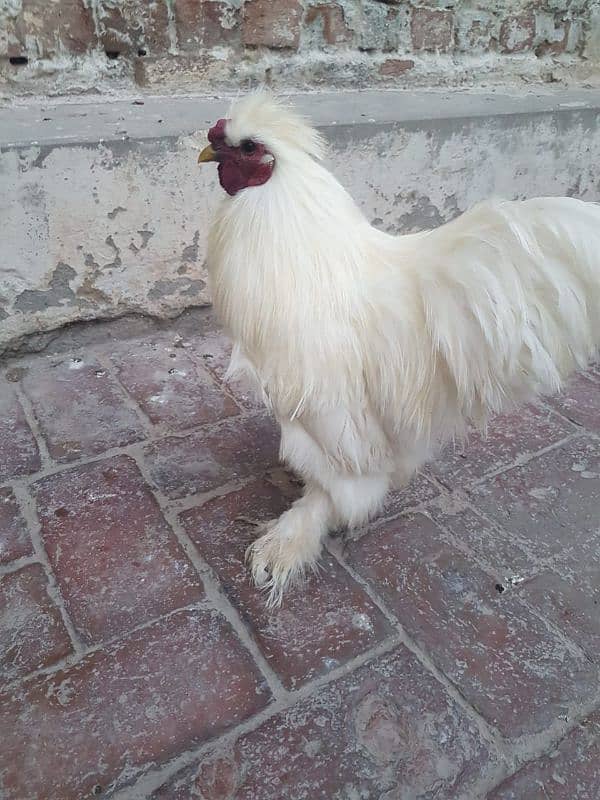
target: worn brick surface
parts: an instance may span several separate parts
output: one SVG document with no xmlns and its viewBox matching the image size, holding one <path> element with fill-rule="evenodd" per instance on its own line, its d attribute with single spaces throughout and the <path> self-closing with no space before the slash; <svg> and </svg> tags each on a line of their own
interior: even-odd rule
<svg viewBox="0 0 600 800">
<path fill-rule="evenodd" d="M 414 66 L 414 61 L 411 59 L 388 59 L 382 63 L 379 69 L 380 75 L 387 77 L 398 77 L 411 70 Z"/>
<path fill-rule="evenodd" d="M 473 501 L 506 530 L 509 534 L 514 533 L 527 543 L 531 551 L 539 557 L 571 552 L 577 558 L 581 548 L 597 532 L 600 503 L 600 442 L 590 438 L 578 438 L 529 462 L 490 479 L 473 491 Z"/>
<path fill-rule="evenodd" d="M 394 490 L 389 493 L 386 499 L 385 504 L 381 512 L 381 516 L 390 516 L 399 513 L 411 507 L 425 503 L 433 499 L 440 493 L 440 489 L 433 483 L 421 474 L 416 474 L 406 487 Z"/>
<path fill-rule="evenodd" d="M 439 477 L 450 487 L 456 487 L 482 478 L 485 474 L 502 468 L 513 463 L 516 459 L 537 451 L 564 438 L 572 432 L 570 425 L 551 412 L 539 407 L 527 406 L 512 414 L 499 416 L 493 419 L 485 436 L 475 432 L 471 433 L 468 441 L 463 444 L 449 445 L 443 454 L 430 465 L 431 472 Z"/>
<path fill-rule="evenodd" d="M 595 713 L 581 722 L 561 743 L 546 756 L 527 765 L 488 795 L 488 800 L 597 800 L 600 783 L 600 714 Z"/>
<path fill-rule="evenodd" d="M 238 44 L 240 39 L 240 9 L 230 2 L 222 2 L 218 0 L 175 0 L 174 4 L 178 45 L 185 52 L 197 53 L 204 47 L 211 47 L 221 45 L 233 46 Z"/>
<path fill-rule="evenodd" d="M 311 5 L 307 10 L 304 21 L 305 26 L 310 29 L 316 34 L 317 30 L 320 34 L 321 43 L 325 45 L 337 45 L 350 42 L 352 39 L 352 32 L 346 25 L 343 8 L 337 3 L 326 3 L 319 5 Z"/>
<path fill-rule="evenodd" d="M 531 12 L 525 12 L 525 13 L 507 18 L 502 22 L 499 41 L 501 50 L 507 53 L 513 53 L 525 51 L 532 46 L 535 33 L 535 15 Z"/>
<path fill-rule="evenodd" d="M 597 670 L 582 656 L 576 656 L 509 592 L 501 594 L 496 590 L 494 579 L 481 571 L 471 561 L 445 542 L 439 530 L 428 518 L 420 515 L 386 524 L 348 547 L 348 558 L 354 569 L 372 582 L 407 631 L 431 655 L 438 665 L 458 686 L 465 697 L 495 726 L 507 737 L 541 731 L 565 711 L 567 704 L 584 697 L 590 698 L 597 685 Z"/>
<path fill-rule="evenodd" d="M 5 681 L 50 665 L 71 651 L 70 641 L 59 612 L 47 592 L 47 580 L 42 566 L 34 564 L 0 577 L 0 677 Z M 11 727 L 2 728 L 7 733 Z"/>
<path fill-rule="evenodd" d="M 143 434 L 143 429 L 134 412 L 127 407 L 120 390 L 99 362 L 85 356 L 67 356 L 61 359 L 56 359 L 38 368 L 29 369 L 22 382 L 23 388 L 33 405 L 51 456 L 58 461 L 71 461 L 83 455 L 95 455 L 113 447 L 122 446 L 140 439 Z"/>
<path fill-rule="evenodd" d="M 164 337 L 131 345 L 122 352 L 113 356 L 113 361 L 117 366 L 119 380 L 154 424 L 162 424 L 176 430 L 213 422 L 237 414 L 239 410 L 233 401 L 215 385 L 206 371 L 194 361 L 181 347 L 176 348 Z"/>
<path fill-rule="evenodd" d="M 195 357 L 200 357 L 204 365 L 221 385 L 225 385 L 225 378 L 231 356 L 231 344 L 226 335 L 215 328 L 205 332 L 202 336 L 185 342 L 185 346 L 190 348 L 191 354 Z M 230 378 L 226 383 L 227 389 L 244 408 L 251 409 L 264 409 L 264 404 L 257 391 L 244 376 L 238 375 Z"/>
<path fill-rule="evenodd" d="M 551 399 L 552 405 L 574 423 L 596 433 L 600 433 L 600 386 L 590 377 L 580 373 L 570 380 L 563 393 Z"/>
<path fill-rule="evenodd" d="M 297 49 L 299 42 L 303 8 L 298 0 L 279 0 L 275 3 L 270 0 L 247 0 L 243 9 L 243 41 L 245 45 L 256 46 L 261 45 L 276 49 Z"/>
<path fill-rule="evenodd" d="M 285 684 L 292 689 L 314 677 L 325 674 L 373 646 L 391 632 L 382 615 L 361 589 L 331 557 L 325 555 L 318 573 L 309 577 L 304 585 L 290 590 L 284 598 L 281 608 L 270 610 L 266 607 L 264 595 L 251 585 L 244 556 L 247 547 L 260 531 L 246 520 L 265 521 L 278 516 L 291 502 L 274 487 L 263 482 L 258 482 L 185 513 L 182 518 L 186 530 L 218 577 L 227 596 L 239 610 L 266 658 Z"/>
<path fill-rule="evenodd" d="M 24 0 L 24 2 L 12 4 L 19 12 L 14 21 L 13 29 L 19 53 L 26 53 L 34 57 L 38 55 L 45 57 L 53 56 L 62 51 L 75 54 L 83 53 L 95 44 L 96 39 L 95 34 L 93 16 L 89 3 L 84 0 Z"/>
<path fill-rule="evenodd" d="M 433 797 L 452 800 L 465 790 L 488 762 L 489 754 L 481 743 L 476 729 L 444 691 L 404 647 L 383 656 L 318 692 L 310 699 L 271 719 L 227 749 L 219 749 L 208 754 L 194 770 L 178 776 L 152 796 L 152 800 L 184 800 L 191 796 L 237 800 L 280 800 L 285 797 L 306 800 L 317 798 L 368 798 Z"/>
<path fill-rule="evenodd" d="M 199 579 L 164 518 L 133 461 L 126 457 L 117 457 L 78 467 L 42 480 L 35 487 L 43 541 L 67 607 L 79 632 L 87 641 L 96 642 L 121 633 L 164 613 L 196 601 L 201 595 Z"/>
<path fill-rule="evenodd" d="M 519 595 L 540 611 L 546 619 L 550 620 L 570 638 L 581 646 L 596 663 L 600 663 L 600 564 L 596 563 L 595 570 L 582 563 L 569 575 L 557 574 L 553 572 L 546 572 L 536 577 L 519 588 Z"/>
<path fill-rule="evenodd" d="M 265 415 L 227 421 L 216 431 L 209 433 L 195 433 L 183 438 L 167 438 L 149 446 L 146 451 L 146 459 L 152 476 L 158 487 L 170 497 L 181 497 L 185 495 L 208 491 L 230 481 L 261 474 L 278 463 L 279 432 L 274 422 Z"/>
<path fill-rule="evenodd" d="M 379 519 L 363 532 L 335 532 L 331 550 L 344 552 L 350 571 L 325 552 L 319 572 L 285 595 L 281 608 L 267 612 L 264 595 L 252 585 L 243 553 L 265 520 L 278 516 L 299 495 L 301 485 L 278 465 L 279 430 L 242 381 L 222 385 L 231 347 L 209 314 L 148 335 L 146 326 L 133 339 L 105 338 L 78 355 L 30 356 L 7 367 L 0 393 L 0 571 L 0 731 L 0 795 L 7 800 L 68 800 L 99 796 L 224 800 L 458 798 L 483 800 L 486 791 L 533 752 L 544 754 L 488 795 L 495 800 L 589 800 L 597 795 L 598 721 L 589 711 L 597 705 L 600 662 L 600 444 L 596 432 L 599 371 L 575 379 L 561 397 L 548 400 L 553 409 L 529 408 L 494 422 L 487 441 L 474 436 L 464 456 L 451 452 L 389 497 Z M 146 482 L 158 487 L 212 573 L 204 586 Z M 38 469 L 30 489 L 41 526 L 30 534 L 41 539 L 53 577 L 40 565 L 16 499 Z M 34 439 L 18 401 L 20 380 L 53 457 L 66 463 L 43 470 Z M 284 686 L 274 706 L 255 660 L 238 635 L 262 656 Z M 507 760 L 488 749 L 485 724 L 475 712 L 503 735 Z M 585 714 L 589 718 L 556 746 L 557 731 Z M 404 630 L 417 656 L 402 647 L 382 655 Z M 140 441 L 130 455 L 102 455 L 107 449 Z M 499 34 L 498 13 L 476 11 Z M 461 711 L 444 687 L 449 680 L 461 694 Z M 78 632 L 84 650 L 75 651 L 65 626 Z M 388 621 L 372 597 L 380 599 L 402 627 Z M 350 13 L 345 20 L 357 42 L 361 31 Z M 80 345 L 76 330 L 56 350 Z M 231 606 L 235 633 L 218 611 Z M 401 5 L 382 2 L 378 20 Z M 265 713 L 240 730 L 238 724 L 262 709 Z M 25 555 L 32 560 L 17 570 L 13 561 Z M 111 357 L 117 378 L 101 366 Z M 172 777 L 180 759 L 189 766 Z M 326 23 L 320 11 L 312 27 Z M 203 11 L 190 2 L 188 14 Z"/>
<path fill-rule="evenodd" d="M 113 780 L 125 780 L 146 763 L 157 764 L 217 734 L 264 707 L 269 696 L 249 657 L 222 618 L 214 612 L 179 612 L 103 652 L 94 652 L 74 667 L 28 683 L 0 699 L 0 729 L 11 732 L 0 751 L 0 768 L 6 800 L 80 800 L 105 790 Z"/>
<path fill-rule="evenodd" d="M 417 51 L 421 50 L 443 52 L 449 51 L 452 44 L 453 16 L 451 11 L 439 9 L 431 9 L 419 7 L 413 10 L 411 21 L 411 31 L 413 47 Z"/>
<path fill-rule="evenodd" d="M 13 386 L 0 375 L 0 483 L 12 477 L 29 474 L 38 470 L 41 464 L 37 443 L 28 424 L 22 407 L 18 399 Z"/>
<path fill-rule="evenodd" d="M 168 8 L 167 3 L 156 0 L 149 2 L 143 0 L 98 0 L 96 14 L 101 42 L 106 51 L 117 53 L 137 53 L 140 49 L 146 54 L 156 54 L 166 51 L 169 46 L 168 19 Z"/>
<path fill-rule="evenodd" d="M 32 545 L 28 530 L 19 510 L 14 494 L 10 489 L 0 489 L 0 564 L 32 554 Z"/>
<path fill-rule="evenodd" d="M 540 571 L 540 561 L 521 539 L 513 533 L 508 533 L 501 528 L 494 527 L 492 523 L 486 520 L 473 511 L 460 496 L 438 498 L 438 502 L 428 504 L 428 512 L 439 525 L 450 533 L 460 545 L 465 546 L 497 573 L 498 577 L 504 579 L 530 576 Z"/>
</svg>

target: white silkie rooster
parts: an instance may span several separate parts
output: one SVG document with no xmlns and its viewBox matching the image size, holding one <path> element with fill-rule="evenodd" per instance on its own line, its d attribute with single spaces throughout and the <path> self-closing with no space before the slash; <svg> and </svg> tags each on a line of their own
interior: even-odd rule
<svg viewBox="0 0 600 800">
<path fill-rule="evenodd" d="M 258 382 L 281 427 L 281 458 L 304 479 L 304 494 L 252 544 L 249 554 L 254 580 L 269 590 L 271 603 L 278 603 L 287 584 L 317 563 L 327 531 L 341 525 L 358 526 L 376 514 L 390 488 L 403 485 L 446 441 L 464 436 L 470 423 L 483 427 L 490 416 L 559 389 L 568 374 L 590 362 L 600 342 L 600 206 L 568 198 L 542 198 L 519 202 L 485 202 L 436 230 L 392 237 L 372 227 L 344 188 L 321 164 L 324 148 L 319 132 L 267 93 L 258 92 L 234 104 L 227 119 L 219 120 L 208 134 L 209 142 L 198 162 L 217 161 L 220 184 L 226 192 L 210 228 L 207 262 L 216 310 L 235 343 L 231 370 L 245 370 Z"/>
</svg>

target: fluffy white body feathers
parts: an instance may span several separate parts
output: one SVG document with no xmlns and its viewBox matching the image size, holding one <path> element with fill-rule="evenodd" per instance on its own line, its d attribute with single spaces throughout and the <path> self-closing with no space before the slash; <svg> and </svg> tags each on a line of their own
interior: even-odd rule
<svg viewBox="0 0 600 800">
<path fill-rule="evenodd" d="M 359 525 L 377 512 L 390 486 L 402 484 L 447 441 L 464 435 L 470 422 L 483 428 L 490 416 L 559 389 L 567 374 L 588 364 L 600 342 L 600 206 L 568 198 L 542 198 L 519 202 L 486 202 L 433 231 L 394 237 L 373 228 L 341 185 L 320 163 L 324 148 L 317 132 L 267 94 L 257 93 L 233 106 L 225 132 L 233 145 L 249 137 L 264 143 L 276 162 L 268 182 L 224 198 L 214 218 L 209 237 L 208 264 L 216 309 L 235 343 L 232 370 L 242 369 L 254 377 L 282 427 L 281 456 L 306 482 L 305 495 L 255 542 L 250 553 L 255 580 L 269 588 L 272 603 L 279 600 L 286 583 L 317 562 L 324 534 L 335 525 Z"/>
</svg>

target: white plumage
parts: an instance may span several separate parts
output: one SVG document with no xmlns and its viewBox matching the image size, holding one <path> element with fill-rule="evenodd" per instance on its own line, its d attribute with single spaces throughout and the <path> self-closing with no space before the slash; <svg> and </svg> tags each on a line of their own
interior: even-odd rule
<svg viewBox="0 0 600 800">
<path fill-rule="evenodd" d="M 435 231 L 395 237 L 373 228 L 338 181 L 320 164 L 324 146 L 317 132 L 268 94 L 256 93 L 233 105 L 226 127 L 227 144 L 234 147 L 247 138 L 262 143 L 275 160 L 272 175 L 262 186 L 251 186 L 221 201 L 209 234 L 208 264 L 216 309 L 235 343 L 232 370 L 244 369 L 257 380 L 282 429 L 281 458 L 305 480 L 305 494 L 254 543 L 250 553 L 254 579 L 270 588 L 270 601 L 278 601 L 287 582 L 317 562 L 325 533 L 334 526 L 361 524 L 378 511 L 389 488 L 403 484 L 447 441 L 464 435 L 470 422 L 483 428 L 490 416 L 542 395 L 557 392 L 568 373 L 589 363 L 600 342 L 600 206 L 568 198 L 542 198 L 519 202 L 485 202 Z"/>
</svg>

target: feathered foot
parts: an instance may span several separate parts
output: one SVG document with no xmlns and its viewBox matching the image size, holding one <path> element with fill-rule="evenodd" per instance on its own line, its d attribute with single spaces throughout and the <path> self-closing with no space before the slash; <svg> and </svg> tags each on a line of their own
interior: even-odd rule
<svg viewBox="0 0 600 800">
<path fill-rule="evenodd" d="M 280 606 L 285 588 L 302 580 L 308 570 L 315 570 L 321 551 L 323 538 L 327 531 L 327 524 L 329 512 L 329 502 L 324 502 L 324 496 L 316 496 L 311 493 L 305 495 L 277 520 L 267 523 L 265 533 L 249 546 L 246 552 L 246 557 L 250 564 L 251 574 L 256 585 L 268 592 L 267 606 L 272 607 Z"/>
</svg>

